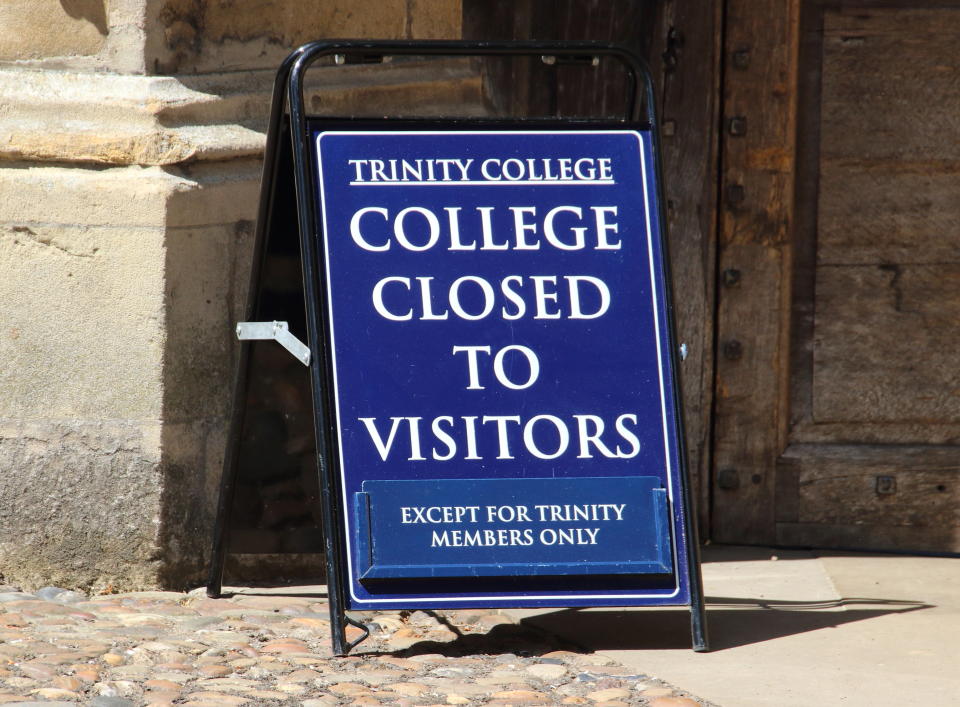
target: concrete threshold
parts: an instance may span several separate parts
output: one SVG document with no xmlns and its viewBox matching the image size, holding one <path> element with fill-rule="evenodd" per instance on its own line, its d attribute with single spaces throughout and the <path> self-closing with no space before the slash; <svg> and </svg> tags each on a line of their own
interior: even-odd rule
<svg viewBox="0 0 960 707">
<path fill-rule="evenodd" d="M 960 704 L 960 655 L 955 642 L 960 630 L 960 559 L 931 557 L 780 550 L 712 545 L 704 550 L 703 569 L 711 653 L 695 653 L 690 649 L 689 614 L 685 609 L 510 610 L 509 614 L 587 648 L 607 655 L 628 667 L 668 682 L 722 707 L 809 707 L 813 705 L 953 707 Z"/>
</svg>

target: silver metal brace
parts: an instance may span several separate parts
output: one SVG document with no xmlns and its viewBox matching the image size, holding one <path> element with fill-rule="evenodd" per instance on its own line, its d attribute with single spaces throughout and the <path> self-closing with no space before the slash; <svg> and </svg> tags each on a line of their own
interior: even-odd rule
<svg viewBox="0 0 960 707">
<path fill-rule="evenodd" d="M 305 344 L 289 332 L 289 327 L 287 321 L 275 321 L 271 322 L 241 322 L 237 324 L 236 332 L 238 340 L 275 340 L 306 366 L 309 366 L 311 358 L 311 351 Z"/>
</svg>

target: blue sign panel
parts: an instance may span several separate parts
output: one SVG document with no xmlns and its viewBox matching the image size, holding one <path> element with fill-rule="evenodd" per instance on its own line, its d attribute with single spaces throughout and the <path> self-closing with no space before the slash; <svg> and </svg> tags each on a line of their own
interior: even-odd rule
<svg viewBox="0 0 960 707">
<path fill-rule="evenodd" d="M 328 326 L 350 608 L 689 604 L 687 541 L 685 537 L 669 323 L 651 136 L 643 130 L 581 130 L 364 131 L 315 130 Z"/>
</svg>

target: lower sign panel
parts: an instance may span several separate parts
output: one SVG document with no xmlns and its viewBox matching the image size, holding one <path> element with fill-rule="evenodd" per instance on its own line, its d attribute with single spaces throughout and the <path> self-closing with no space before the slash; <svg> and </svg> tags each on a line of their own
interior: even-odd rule
<svg viewBox="0 0 960 707">
<path fill-rule="evenodd" d="M 657 477 L 621 477 L 617 478 L 391 480 L 364 481 L 362 492 L 354 494 L 357 558 L 356 575 L 374 591 L 378 580 L 489 577 L 592 575 L 664 575 L 673 571 L 666 491 Z"/>
</svg>

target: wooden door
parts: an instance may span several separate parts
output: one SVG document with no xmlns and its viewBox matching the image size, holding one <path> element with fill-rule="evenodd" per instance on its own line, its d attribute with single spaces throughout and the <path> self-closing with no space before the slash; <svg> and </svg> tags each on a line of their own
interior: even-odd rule
<svg viewBox="0 0 960 707">
<path fill-rule="evenodd" d="M 726 22 L 717 318 L 712 535 L 718 541 L 823 547 L 960 552 L 960 183 L 960 1 L 728 0 Z"/>
<path fill-rule="evenodd" d="M 662 156 L 678 340 L 687 344 L 689 354 L 680 371 L 688 461 L 701 536 L 709 529 L 709 471 L 713 375 L 717 146 L 720 33 L 723 0 L 516 0 L 510 3 L 492 3 L 487 0 L 463 0 L 465 39 L 520 39 L 599 40 L 624 44 L 648 60 L 653 75 L 661 118 Z M 621 71 L 594 70 L 584 66 L 544 67 L 540 61 L 516 62 L 487 61 L 485 68 L 485 83 L 493 111 L 507 115 L 620 116 L 624 108 L 624 78 Z"/>
</svg>

